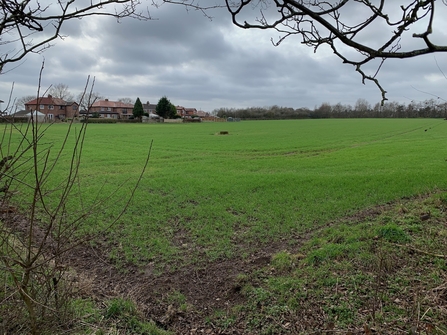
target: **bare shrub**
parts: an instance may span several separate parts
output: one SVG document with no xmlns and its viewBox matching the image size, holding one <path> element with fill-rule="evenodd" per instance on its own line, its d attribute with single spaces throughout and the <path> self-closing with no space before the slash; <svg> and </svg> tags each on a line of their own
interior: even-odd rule
<svg viewBox="0 0 447 335">
<path fill-rule="evenodd" d="M 26 333 L 37 334 L 49 329 L 53 332 L 70 328 L 73 321 L 73 308 L 72 303 L 73 287 L 67 279 L 68 270 L 66 256 L 69 251 L 102 233 L 118 221 L 129 204 L 147 166 L 150 155 L 150 148 L 139 178 L 129 190 L 129 195 L 120 212 L 107 222 L 100 231 L 87 236 L 81 232 L 84 225 L 88 224 L 88 219 L 104 210 L 104 205 L 114 194 L 98 197 L 90 204 L 84 200 L 79 174 L 82 154 L 88 123 L 69 124 L 64 138 L 58 143 L 45 143 L 44 138 L 51 124 L 40 123 L 31 117 L 29 123 L 16 124 L 10 121 L 3 123 L 3 133 L 0 146 L 0 281 L 2 289 L 0 293 L 0 333 Z M 56 173 L 62 163 L 65 168 L 68 162 L 68 166 L 63 177 Z M 89 85 L 88 80 L 84 95 Z"/>
</svg>

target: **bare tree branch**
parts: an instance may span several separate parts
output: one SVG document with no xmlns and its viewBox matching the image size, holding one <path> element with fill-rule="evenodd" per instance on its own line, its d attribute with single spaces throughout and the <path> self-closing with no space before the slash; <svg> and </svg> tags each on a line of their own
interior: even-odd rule
<svg viewBox="0 0 447 335">
<path fill-rule="evenodd" d="M 52 85 L 49 91 L 53 98 L 56 98 L 61 99 L 65 101 L 73 101 L 74 97 L 72 93 L 70 93 L 68 85 L 61 83 L 57 83 L 59 84 Z M 31 99 L 26 102 L 33 100 Z"/>
<path fill-rule="evenodd" d="M 148 166 L 152 145 L 151 141 L 141 172 L 133 184 L 129 187 L 129 179 L 104 197 L 104 190 L 99 190 L 97 197 L 86 205 L 82 199 L 86 192 L 82 190 L 79 172 L 88 122 L 74 124 L 72 119 L 64 136 L 57 145 L 41 141 L 51 124 L 41 124 L 38 118 L 31 117 L 27 123 L 17 124 L 5 117 L 0 117 L 5 130 L 0 137 L 0 186 L 4 186 L 0 193 L 0 268 L 3 277 L 1 282 L 5 298 L 0 303 L 3 312 L 2 319 L 7 329 L 18 330 L 17 326 L 24 327 L 22 333 L 38 334 L 45 333 L 52 320 L 61 320 L 69 315 L 67 308 L 70 304 L 72 289 L 66 273 L 68 266 L 66 256 L 67 252 L 103 234 L 121 219 L 130 204 Z M 128 194 L 120 211 L 111 218 L 105 220 L 103 228 L 94 233 L 85 234 L 80 231 L 88 223 L 88 219 L 100 214 L 114 203 L 113 199 L 125 187 Z M 93 92 L 94 78 L 90 85 L 90 76 L 81 97 Z M 59 177 L 54 173 L 58 165 L 68 163 L 63 176 Z M 40 86 L 44 64 L 42 63 L 37 94 L 40 98 Z"/>
<path fill-rule="evenodd" d="M 72 0 L 67 1 L 61 0 L 46 6 L 42 6 L 41 2 L 30 0 L 0 0 L 0 75 L 3 71 L 5 65 L 21 61 L 28 53 L 40 53 L 51 46 L 51 42 L 61 36 L 61 28 L 65 22 L 74 19 L 79 19 L 90 16 L 110 16 L 120 20 L 127 17 L 143 20 L 150 20 L 149 12 L 145 13 L 139 11 L 138 7 L 140 4 L 140 0 L 94 0 L 84 3 L 87 5 L 79 7 L 79 4 Z"/>
<path fill-rule="evenodd" d="M 286 39 L 295 35 L 300 37 L 302 44 L 313 48 L 315 52 L 323 45 L 329 46 L 332 50 L 344 63 L 353 65 L 355 69 L 362 77 L 362 82 L 371 81 L 378 87 L 382 94 L 382 102 L 386 100 L 386 92 L 379 83 L 377 75 L 384 61 L 388 59 L 402 59 L 416 57 L 432 53 L 447 52 L 447 44 L 439 45 L 434 42 L 433 36 L 436 31 L 440 32 L 442 27 L 435 27 L 436 18 L 440 20 L 444 20 L 440 6 L 447 6 L 447 1 L 425 0 L 403 0 L 397 1 L 373 0 L 341 0 L 335 1 L 309 0 L 225 0 L 225 4 L 234 25 L 243 29 L 254 29 L 273 30 L 281 34 L 277 40 L 272 40 L 273 44 L 277 46 Z M 198 0 L 163 0 L 164 3 L 180 4 L 196 10 L 214 8 L 219 6 L 204 5 Z M 367 74 L 364 66 L 374 60 L 379 60 L 379 65 L 373 74 Z M 365 38 L 369 34 L 376 37 L 372 39 Z M 415 40 L 420 43 L 415 47 Z"/>
<path fill-rule="evenodd" d="M 209 13 L 209 10 L 219 8 L 226 8 L 226 5 L 221 1 L 216 0 L 213 2 L 210 0 L 206 0 L 202 2 L 199 0 L 152 0 L 152 5 L 157 8 L 166 3 L 181 5 L 185 7 L 187 11 L 192 10 L 200 11 L 206 18 L 212 19 L 212 17 Z"/>
</svg>

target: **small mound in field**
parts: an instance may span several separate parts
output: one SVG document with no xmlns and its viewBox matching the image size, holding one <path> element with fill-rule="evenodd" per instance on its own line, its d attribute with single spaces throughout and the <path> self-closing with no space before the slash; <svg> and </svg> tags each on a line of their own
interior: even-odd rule
<svg viewBox="0 0 447 335">
<path fill-rule="evenodd" d="M 229 132 L 227 131 L 220 131 L 220 132 L 216 134 L 218 135 L 229 135 Z"/>
</svg>

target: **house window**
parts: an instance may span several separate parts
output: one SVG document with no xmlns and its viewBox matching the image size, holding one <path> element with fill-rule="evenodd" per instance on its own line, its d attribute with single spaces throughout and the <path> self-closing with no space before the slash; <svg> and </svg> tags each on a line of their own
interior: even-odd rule
<svg viewBox="0 0 447 335">
<path fill-rule="evenodd" d="M 54 116 L 53 114 L 47 114 L 48 120 L 51 120 L 49 121 L 53 120 Z"/>
<path fill-rule="evenodd" d="M 45 109 L 45 107 L 42 103 L 39 107 L 40 111 L 41 110 Z"/>
<path fill-rule="evenodd" d="M 108 106 L 107 111 L 111 111 L 111 108 L 109 107 Z"/>
<path fill-rule="evenodd" d="M 52 110 L 54 110 L 54 105 L 49 105 L 49 109 Z"/>
<path fill-rule="evenodd" d="M 77 110 L 77 106 L 75 105 L 73 105 L 72 108 L 72 110 Z"/>
<path fill-rule="evenodd" d="M 127 114 L 127 109 L 122 109 L 122 114 Z"/>
<path fill-rule="evenodd" d="M 103 107 L 101 107 L 101 111 L 105 111 L 105 108 Z"/>
<path fill-rule="evenodd" d="M 59 106 L 59 109 L 62 110 L 64 109 L 64 106 Z"/>
</svg>

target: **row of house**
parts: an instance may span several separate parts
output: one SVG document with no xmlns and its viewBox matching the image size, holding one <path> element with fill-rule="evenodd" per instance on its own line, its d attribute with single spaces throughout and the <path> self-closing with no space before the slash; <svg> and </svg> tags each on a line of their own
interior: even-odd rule
<svg viewBox="0 0 447 335">
<path fill-rule="evenodd" d="M 99 117 L 108 118 L 127 119 L 132 116 L 133 106 L 132 104 L 128 104 L 116 101 L 110 101 L 107 99 L 101 100 L 95 102 L 92 106 L 90 113 L 97 113 L 101 116 Z M 176 106 L 177 114 L 181 117 L 190 117 L 194 116 L 205 117 L 210 114 L 203 111 L 199 111 L 195 108 L 186 108 L 182 106 Z M 144 112 L 150 115 L 157 115 L 156 110 L 156 104 L 152 104 L 148 101 L 142 104 Z"/>
<path fill-rule="evenodd" d="M 50 95 L 36 99 L 34 99 L 26 103 L 25 104 L 25 110 L 16 114 L 16 116 L 23 116 L 32 112 L 38 112 L 44 114 L 47 121 L 63 120 L 79 116 L 91 116 L 96 114 L 103 118 L 125 119 L 129 119 L 133 118 L 133 109 L 134 105 L 117 101 L 111 101 L 107 99 L 95 101 L 88 112 L 83 110 L 79 110 L 79 104 L 75 102 L 67 102 L 61 99 L 55 98 Z M 177 114 L 182 117 L 190 117 L 194 116 L 205 117 L 210 114 L 193 108 L 186 108 L 182 106 L 176 106 Z M 150 104 L 148 100 L 143 106 L 144 112 L 156 116 L 156 104 Z M 21 113 L 24 115 L 17 115 Z"/>
</svg>

